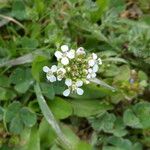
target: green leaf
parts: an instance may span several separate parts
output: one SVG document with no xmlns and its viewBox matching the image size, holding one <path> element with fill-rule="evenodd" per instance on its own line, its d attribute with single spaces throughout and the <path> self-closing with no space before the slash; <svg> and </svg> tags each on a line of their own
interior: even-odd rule
<svg viewBox="0 0 150 150">
<path fill-rule="evenodd" d="M 77 99 L 94 99 L 101 98 L 107 95 L 109 95 L 113 92 L 111 90 L 98 86 L 94 84 L 90 84 L 83 86 L 84 94 L 80 96 L 76 94 L 69 96 Z"/>
<path fill-rule="evenodd" d="M 123 117 L 124 123 L 128 126 L 130 126 L 134 128 L 142 128 L 142 124 L 140 122 L 139 118 L 135 115 L 131 109 L 127 109 L 124 113 Z"/>
<path fill-rule="evenodd" d="M 53 101 L 49 101 L 48 104 L 50 108 L 54 114 L 54 116 L 58 119 L 64 119 L 68 117 L 72 114 L 72 107 L 70 103 L 62 99 L 63 98 L 56 97 Z"/>
<path fill-rule="evenodd" d="M 26 145 L 26 146 L 25 150 L 40 150 L 40 143 L 39 132 L 37 128 L 35 127 L 33 127 L 31 131 L 30 138 L 27 144 Z"/>
<path fill-rule="evenodd" d="M 41 84 L 41 88 L 43 95 L 47 97 L 48 99 L 53 100 L 55 96 L 55 93 L 52 83 L 41 83 L 40 86 Z"/>
<path fill-rule="evenodd" d="M 72 149 L 74 150 L 75 149 L 76 150 L 76 146 L 80 141 L 78 137 L 73 131 L 70 127 L 64 124 L 61 124 L 61 128 L 64 134 L 68 139 L 72 146 Z"/>
<path fill-rule="evenodd" d="M 11 100 L 15 98 L 16 97 L 16 93 L 12 90 L 0 87 L 0 100 L 5 100 L 3 101 L 7 100 Z"/>
<path fill-rule="evenodd" d="M 0 86 L 3 87 L 9 87 L 10 83 L 10 82 L 9 78 L 3 75 L 0 75 Z"/>
<path fill-rule="evenodd" d="M 39 84 L 37 83 L 34 88 L 37 98 L 39 105 L 44 116 L 47 121 L 51 126 L 59 138 L 60 142 L 69 149 L 73 148 L 72 147 L 71 143 L 68 140 L 64 135 L 59 126 L 53 114 L 49 108 L 41 92 L 41 90 Z"/>
<path fill-rule="evenodd" d="M 98 10 L 93 12 L 91 15 L 91 17 L 92 21 L 96 22 L 97 21 L 100 19 L 104 12 L 104 10 L 105 12 L 108 7 L 109 1 L 107 0 L 96 0 L 96 5 L 97 3 Z"/>
<path fill-rule="evenodd" d="M 112 148 L 111 146 L 109 147 L 107 146 L 102 149 L 107 150 L 136 150 L 135 148 L 137 148 L 137 144 L 139 146 L 137 150 L 141 150 L 142 150 L 141 144 L 137 143 L 133 144 L 133 142 L 132 144 L 130 140 L 117 137 L 111 136 L 113 137 L 109 137 L 107 140 L 108 144 L 113 146 Z"/>
<path fill-rule="evenodd" d="M 24 38 L 20 38 L 22 39 L 19 41 L 23 48 L 30 49 L 35 49 L 38 45 L 38 41 L 35 39 L 26 37 L 22 37 Z"/>
<path fill-rule="evenodd" d="M 125 65 L 124 65 L 120 67 L 119 70 L 118 75 L 116 75 L 116 78 L 115 76 L 114 81 L 118 82 L 119 81 L 129 81 L 130 77 L 130 70 L 129 66 Z"/>
<path fill-rule="evenodd" d="M 76 149 L 79 150 L 92 150 L 92 146 L 89 144 L 85 142 L 82 141 L 80 142 L 76 145 Z"/>
<path fill-rule="evenodd" d="M 2 107 L 0 105 L 0 121 L 3 119 L 4 111 Z"/>
<path fill-rule="evenodd" d="M 12 117 L 12 121 L 10 123 L 10 129 L 9 127 L 10 131 L 11 132 L 15 134 L 20 134 L 22 132 L 23 128 L 23 124 L 21 119 L 19 115 L 16 115 L 13 119 Z"/>
<path fill-rule="evenodd" d="M 96 118 L 90 119 L 91 124 L 94 129 L 98 131 L 102 131 L 106 132 L 111 133 L 114 127 L 114 123 L 116 119 L 115 115 L 113 114 L 106 113 L 102 115 L 98 118 Z"/>
<path fill-rule="evenodd" d="M 137 103 L 134 107 L 133 105 L 133 110 L 138 118 L 139 118 L 140 122 L 143 126 L 143 128 L 150 128 L 150 116 L 149 118 L 150 110 L 150 103 L 148 102 L 139 102 L 141 103 Z"/>
<path fill-rule="evenodd" d="M 41 119 L 43 120 L 41 121 L 39 127 L 39 131 L 40 139 L 41 147 L 44 149 L 48 148 L 56 139 L 57 137 L 54 131 L 47 121 L 45 119 Z"/>
<path fill-rule="evenodd" d="M 22 121 L 23 122 L 25 126 L 29 127 L 33 127 L 31 126 L 35 125 L 36 121 L 36 114 L 32 112 L 32 111 L 25 107 L 23 107 L 20 111 L 19 113 Z"/>
<path fill-rule="evenodd" d="M 20 93 L 25 93 L 33 83 L 34 82 L 33 79 L 31 75 L 31 73 L 30 69 L 26 69 L 18 68 L 14 70 L 10 77 L 11 81 L 11 82 L 15 84 L 15 88 L 17 92 L 18 91 Z"/>
<path fill-rule="evenodd" d="M 14 102 L 10 104 L 6 110 L 5 116 L 5 120 L 6 122 L 10 122 L 17 114 L 21 108 L 21 103 L 18 102 Z"/>
<path fill-rule="evenodd" d="M 88 100 L 78 99 L 74 99 L 76 100 L 71 100 L 70 102 L 73 108 L 73 112 L 75 116 L 76 115 L 80 117 L 87 117 L 98 114 L 102 114 L 106 112 L 108 110 L 112 109 L 112 106 L 110 104 L 106 104 L 101 102 L 97 100 Z"/>
<path fill-rule="evenodd" d="M 44 71 L 42 70 L 43 66 L 45 66 L 48 62 L 48 61 L 47 57 L 43 56 L 38 56 L 33 60 L 32 65 L 32 76 L 33 76 L 35 80 L 40 81 L 40 74 Z"/>
<path fill-rule="evenodd" d="M 25 3 L 24 5 L 23 1 L 15 0 L 14 2 L 13 0 L 12 10 L 11 14 L 12 12 L 12 16 L 16 17 L 18 19 L 22 20 L 27 18 L 27 16 L 25 8 Z"/>
</svg>

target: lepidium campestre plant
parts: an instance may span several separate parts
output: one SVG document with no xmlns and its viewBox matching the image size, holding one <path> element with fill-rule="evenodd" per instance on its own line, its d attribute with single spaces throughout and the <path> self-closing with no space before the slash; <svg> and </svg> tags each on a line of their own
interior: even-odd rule
<svg viewBox="0 0 150 150">
<path fill-rule="evenodd" d="M 51 82 L 60 81 L 63 79 L 65 79 L 65 84 L 67 87 L 67 88 L 63 93 L 64 96 L 68 96 L 72 93 L 77 93 L 78 95 L 82 95 L 84 92 L 82 88 L 83 84 L 88 84 L 90 83 L 92 79 L 96 78 L 96 74 L 99 69 L 99 67 L 102 63 L 102 62 L 101 58 L 98 58 L 97 54 L 94 53 L 90 54 L 86 53 L 86 52 L 83 47 L 80 47 L 75 50 L 76 49 L 70 49 L 67 45 L 63 45 L 60 47 L 60 51 L 56 51 L 55 54 L 54 54 L 57 59 L 58 62 L 57 65 L 53 65 L 50 69 L 48 66 L 44 66 L 43 69 L 43 70 L 46 74 L 47 80 L 49 80 Z"/>
</svg>

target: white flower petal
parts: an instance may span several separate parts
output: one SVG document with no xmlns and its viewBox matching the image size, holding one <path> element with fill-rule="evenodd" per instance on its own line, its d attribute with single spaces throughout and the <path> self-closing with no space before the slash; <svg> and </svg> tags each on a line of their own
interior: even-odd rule
<svg viewBox="0 0 150 150">
<path fill-rule="evenodd" d="M 67 53 L 67 57 L 71 59 L 75 58 L 75 50 L 71 49 L 73 50 L 71 50 L 68 52 Z"/>
<path fill-rule="evenodd" d="M 63 57 L 61 60 L 61 62 L 64 66 L 65 65 L 69 64 L 69 61 L 67 57 Z"/>
<path fill-rule="evenodd" d="M 55 54 L 54 54 L 58 61 L 59 60 L 61 59 L 63 55 L 60 51 L 56 51 Z"/>
<path fill-rule="evenodd" d="M 94 66 L 95 62 L 92 58 L 91 60 L 88 61 L 89 66 Z"/>
<path fill-rule="evenodd" d="M 57 80 L 60 81 L 62 80 L 62 76 L 57 76 Z"/>
<path fill-rule="evenodd" d="M 83 85 L 83 81 L 79 80 L 76 82 L 76 86 L 79 87 L 81 87 Z"/>
<path fill-rule="evenodd" d="M 56 72 L 57 70 L 57 66 L 55 65 L 54 64 L 51 68 L 52 73 L 53 72 Z"/>
<path fill-rule="evenodd" d="M 94 71 L 90 68 L 89 70 L 88 68 L 88 72 L 91 73 Z"/>
<path fill-rule="evenodd" d="M 72 80 L 71 79 L 67 79 L 66 78 L 65 83 L 67 86 L 71 86 L 72 84 Z"/>
<path fill-rule="evenodd" d="M 102 63 L 102 61 L 100 57 L 98 60 L 99 65 L 103 64 Z"/>
<path fill-rule="evenodd" d="M 97 77 L 96 76 L 96 73 L 92 73 L 91 76 L 93 78 Z"/>
<path fill-rule="evenodd" d="M 89 73 L 87 76 L 87 79 L 90 79 L 91 77 L 91 75 Z"/>
<path fill-rule="evenodd" d="M 83 89 L 79 88 L 77 88 L 77 94 L 79 95 L 83 95 L 84 92 Z"/>
<path fill-rule="evenodd" d="M 84 48 L 83 47 L 79 47 L 76 52 L 78 54 L 76 55 L 81 55 L 85 54 Z"/>
<path fill-rule="evenodd" d="M 47 73 L 48 72 L 50 71 L 50 68 L 46 66 L 44 66 L 43 69 L 43 71 Z"/>
<path fill-rule="evenodd" d="M 97 64 L 96 63 L 93 67 L 93 72 L 97 72 L 99 68 Z"/>
<path fill-rule="evenodd" d="M 63 95 L 67 97 L 67 95 L 68 97 L 70 93 L 70 89 L 66 89 L 63 93 Z"/>
<path fill-rule="evenodd" d="M 97 54 L 93 53 L 92 53 L 92 56 L 95 61 L 98 57 L 97 56 Z"/>
<path fill-rule="evenodd" d="M 47 76 L 47 79 L 51 82 L 55 82 L 56 81 L 56 77 L 53 75 L 49 76 Z"/>
<path fill-rule="evenodd" d="M 69 49 L 68 45 L 63 45 L 62 44 L 61 49 L 63 52 L 67 52 Z"/>
</svg>

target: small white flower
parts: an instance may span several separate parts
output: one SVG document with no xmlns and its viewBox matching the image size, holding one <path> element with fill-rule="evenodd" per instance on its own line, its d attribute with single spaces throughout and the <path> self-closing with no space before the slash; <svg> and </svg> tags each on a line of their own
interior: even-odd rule
<svg viewBox="0 0 150 150">
<path fill-rule="evenodd" d="M 60 81 L 64 78 L 66 71 L 64 68 L 59 68 L 57 71 L 57 80 Z"/>
<path fill-rule="evenodd" d="M 69 59 L 66 57 L 62 57 L 61 62 L 63 65 L 68 65 L 69 63 Z"/>
<path fill-rule="evenodd" d="M 70 88 L 72 85 L 72 80 L 71 79 L 67 79 L 66 78 L 65 83 L 68 87 L 68 89 L 66 89 L 63 93 L 63 95 L 67 97 L 67 95 L 68 97 L 71 92 L 71 88 Z"/>
<path fill-rule="evenodd" d="M 76 52 L 77 55 L 82 55 L 86 54 L 84 48 L 83 47 L 79 47 Z"/>
<path fill-rule="evenodd" d="M 68 45 L 62 45 L 61 48 L 62 52 L 66 52 L 70 50 L 69 49 Z"/>
<path fill-rule="evenodd" d="M 83 85 L 83 81 L 79 80 L 76 82 L 76 91 L 78 95 L 83 95 L 84 92 L 83 89 L 79 88 Z"/>
<path fill-rule="evenodd" d="M 68 87 L 68 89 L 66 89 L 63 93 L 64 96 L 70 96 L 68 95 L 72 92 L 70 91 L 74 92 L 74 91 L 79 95 L 83 95 L 84 92 L 83 89 L 79 88 L 83 85 L 83 81 L 79 80 L 77 82 L 73 83 L 74 82 L 70 79 L 66 79 L 65 82 L 65 83 Z"/>
<path fill-rule="evenodd" d="M 94 69 L 89 68 L 91 69 L 88 69 L 88 72 L 87 79 L 95 78 L 96 77 L 96 73 L 92 70 Z"/>
<path fill-rule="evenodd" d="M 61 47 L 61 51 L 63 52 L 57 51 L 56 50 L 55 55 L 58 61 L 61 60 L 61 63 L 64 65 L 68 65 L 69 63 L 69 59 L 71 59 L 75 58 L 75 51 L 73 49 L 69 50 L 69 47 L 66 45 L 62 45 Z"/>
<path fill-rule="evenodd" d="M 72 49 L 66 53 L 67 57 L 71 59 L 75 58 L 75 50 Z"/>
<path fill-rule="evenodd" d="M 98 58 L 98 64 L 101 65 L 102 63 L 102 62 L 101 58 Z"/>
<path fill-rule="evenodd" d="M 93 72 L 97 73 L 95 72 L 97 72 L 99 68 L 97 64 L 96 63 L 93 67 Z"/>
<path fill-rule="evenodd" d="M 69 90 L 71 89 L 66 89 L 63 93 L 63 94 L 65 97 L 69 96 L 71 91 Z"/>
<path fill-rule="evenodd" d="M 55 65 L 54 65 L 50 68 L 46 66 L 43 67 L 43 70 L 46 74 L 47 79 L 51 82 L 55 82 L 56 80 L 56 78 L 54 74 L 57 70 L 57 66 Z"/>
<path fill-rule="evenodd" d="M 95 61 L 96 60 L 92 59 L 88 61 L 88 63 L 90 67 L 94 66 L 95 62 Z"/>
<path fill-rule="evenodd" d="M 71 79 L 67 79 L 66 78 L 65 83 L 68 87 L 72 85 L 72 80 Z"/>
<path fill-rule="evenodd" d="M 56 51 L 55 54 L 54 54 L 58 61 L 59 60 L 63 57 L 63 55 L 60 51 Z"/>
<path fill-rule="evenodd" d="M 97 55 L 98 54 L 92 53 L 92 58 L 95 60 L 98 58 Z"/>
</svg>

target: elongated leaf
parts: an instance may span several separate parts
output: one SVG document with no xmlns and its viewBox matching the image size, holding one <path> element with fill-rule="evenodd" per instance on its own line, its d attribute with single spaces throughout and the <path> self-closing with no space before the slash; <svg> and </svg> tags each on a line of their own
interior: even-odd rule
<svg viewBox="0 0 150 150">
<path fill-rule="evenodd" d="M 34 88 L 35 90 L 35 91 L 39 105 L 43 114 L 45 118 L 51 126 L 59 138 L 60 142 L 69 149 L 72 149 L 72 145 L 71 144 L 68 140 L 64 135 L 59 126 L 53 115 L 46 102 L 41 92 L 41 90 L 39 84 L 37 83 Z"/>
</svg>

